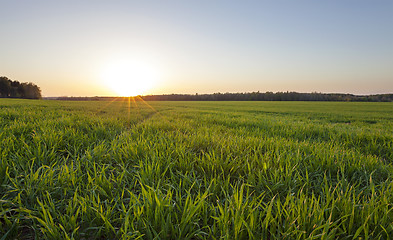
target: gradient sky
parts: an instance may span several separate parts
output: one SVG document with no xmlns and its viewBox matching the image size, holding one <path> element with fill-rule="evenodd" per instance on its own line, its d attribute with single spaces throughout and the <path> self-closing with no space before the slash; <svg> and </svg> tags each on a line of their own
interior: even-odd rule
<svg viewBox="0 0 393 240">
<path fill-rule="evenodd" d="M 0 1 L 0 75 L 22 82 L 33 82 L 40 86 L 44 96 L 101 96 L 116 95 L 102 80 L 102 69 L 126 59 L 141 62 L 158 72 L 158 82 L 144 94 L 197 93 L 266 91 L 333 92 L 360 94 L 393 93 L 393 1 L 334 0 L 330 1 L 299 0 L 245 1 L 171 1 L 46 1 L 32 0 Z"/>
</svg>

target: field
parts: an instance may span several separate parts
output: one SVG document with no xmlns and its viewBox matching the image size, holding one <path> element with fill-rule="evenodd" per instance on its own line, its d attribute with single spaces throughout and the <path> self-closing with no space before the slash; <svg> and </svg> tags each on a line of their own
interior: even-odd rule
<svg viewBox="0 0 393 240">
<path fill-rule="evenodd" d="M 46 101 L 0 99 L 0 239 L 264 239 L 393 239 L 393 103 L 302 102 L 145 102 L 139 101 L 87 102 Z"/>
</svg>

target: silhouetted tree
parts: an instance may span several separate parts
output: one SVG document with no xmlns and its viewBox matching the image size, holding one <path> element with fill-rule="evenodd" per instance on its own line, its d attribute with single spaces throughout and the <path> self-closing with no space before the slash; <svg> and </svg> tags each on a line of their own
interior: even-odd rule
<svg viewBox="0 0 393 240">
<path fill-rule="evenodd" d="M 23 88 L 24 92 L 24 98 L 31 99 L 40 99 L 41 97 L 41 92 L 40 88 L 36 85 L 32 83 L 22 83 Z"/>
<path fill-rule="evenodd" d="M 0 77 L 0 97 L 9 97 L 11 88 L 10 82 L 12 81 L 10 80 L 6 77 Z"/>
<path fill-rule="evenodd" d="M 33 83 L 21 83 L 17 81 L 13 81 L 9 79 L 6 77 L 0 77 L 0 97 L 5 98 L 20 98 L 37 99 L 41 99 L 41 91 L 39 87 Z"/>
</svg>

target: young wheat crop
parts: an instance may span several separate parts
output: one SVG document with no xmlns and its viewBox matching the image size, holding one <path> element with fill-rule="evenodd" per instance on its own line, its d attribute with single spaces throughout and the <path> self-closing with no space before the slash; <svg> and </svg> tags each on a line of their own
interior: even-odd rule
<svg viewBox="0 0 393 240">
<path fill-rule="evenodd" d="M 146 102 L 123 99 L 112 102 L 79 102 L 0 99 L 0 239 L 339 239 L 393 239 L 393 103 L 277 102 Z"/>
</svg>

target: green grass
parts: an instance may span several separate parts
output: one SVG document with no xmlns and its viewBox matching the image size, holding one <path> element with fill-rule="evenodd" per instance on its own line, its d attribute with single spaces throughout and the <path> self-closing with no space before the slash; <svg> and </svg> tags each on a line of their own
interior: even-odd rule
<svg viewBox="0 0 393 240">
<path fill-rule="evenodd" d="M 302 102 L 147 102 L 71 102 L 0 99 L 0 239 L 339 239 L 393 239 L 393 103 Z"/>
</svg>

